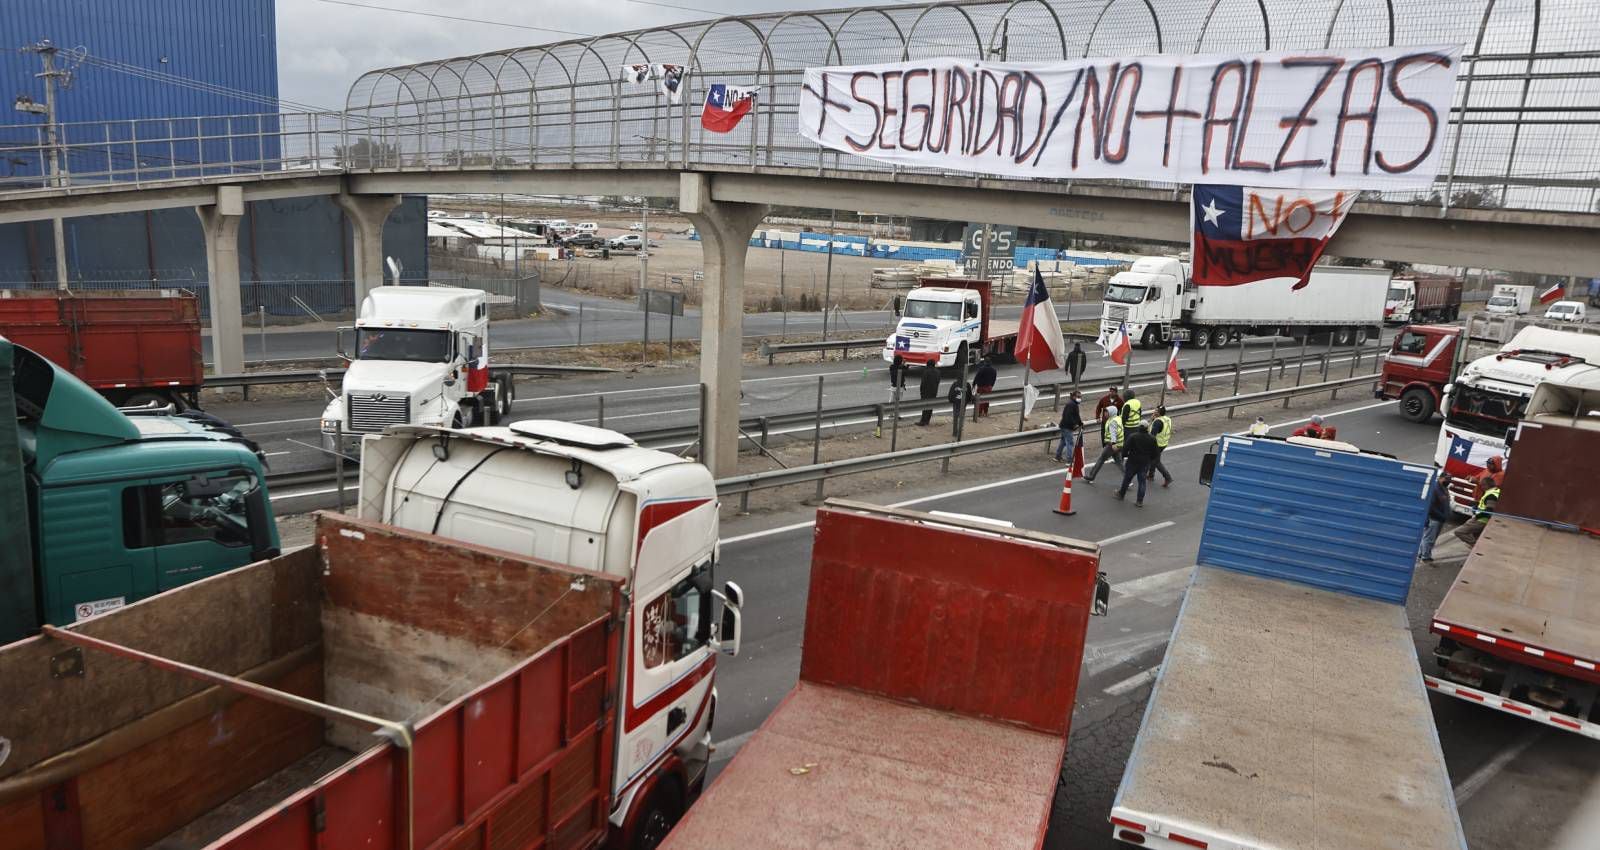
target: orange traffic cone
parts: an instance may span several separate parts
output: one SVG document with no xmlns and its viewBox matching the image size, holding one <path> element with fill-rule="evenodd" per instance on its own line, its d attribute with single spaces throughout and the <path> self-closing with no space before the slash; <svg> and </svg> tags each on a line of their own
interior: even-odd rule
<svg viewBox="0 0 1600 850">
<path fill-rule="evenodd" d="M 1062 492 L 1058 508 L 1053 511 L 1061 515 L 1072 515 L 1076 512 L 1072 509 L 1071 502 L 1072 481 L 1073 477 L 1070 473 L 1064 480 Z"/>
<path fill-rule="evenodd" d="M 1083 446 L 1081 440 L 1075 446 L 1073 455 L 1071 477 L 1083 478 L 1084 474 L 1084 467 L 1085 467 Z"/>
</svg>

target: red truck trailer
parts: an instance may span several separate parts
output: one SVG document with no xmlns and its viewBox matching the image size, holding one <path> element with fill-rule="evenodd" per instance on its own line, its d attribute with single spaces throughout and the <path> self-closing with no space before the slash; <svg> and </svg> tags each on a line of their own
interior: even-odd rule
<svg viewBox="0 0 1600 850">
<path fill-rule="evenodd" d="M 1438 692 L 1590 738 L 1600 739 L 1600 538 L 1600 502 L 1593 485 L 1600 472 L 1600 376 L 1589 374 L 1540 384 L 1529 403 L 1527 417 L 1520 422 L 1508 457 L 1502 493 L 1494 512 L 1433 618 L 1431 629 L 1441 637 L 1434 653 L 1440 672 L 1426 677 L 1427 685 Z"/>
<path fill-rule="evenodd" d="M 0 335 L 32 350 L 64 368 L 119 406 L 142 405 L 149 402 L 174 403 L 180 408 L 197 406 L 197 393 L 204 381 L 198 301 L 193 293 L 175 289 L 154 290 L 77 291 L 57 290 L 0 290 Z"/>
<path fill-rule="evenodd" d="M 663 847 L 794 848 L 814 847 L 1029 848 L 1041 846 L 1064 756 L 1089 615 L 1104 611 L 1105 580 L 1098 572 L 1099 550 L 1092 544 L 960 518 L 830 500 L 817 514 L 799 682 L 669 835 Z"/>
<path fill-rule="evenodd" d="M 234 850 L 593 847 L 606 837 L 620 652 L 620 578 L 353 519 L 320 515 L 315 545 L 197 582 L 0 649 L 0 850 L 228 848 Z"/>
<path fill-rule="evenodd" d="M 1385 323 L 1398 324 L 1409 322 L 1454 321 L 1459 315 L 1463 289 L 1463 279 L 1455 276 L 1409 272 L 1395 277 L 1391 282 L 1384 308 Z"/>
</svg>

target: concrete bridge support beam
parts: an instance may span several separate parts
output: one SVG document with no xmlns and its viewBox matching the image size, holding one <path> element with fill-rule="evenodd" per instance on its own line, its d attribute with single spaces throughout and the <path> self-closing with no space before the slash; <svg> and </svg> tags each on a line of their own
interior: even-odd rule
<svg viewBox="0 0 1600 850">
<path fill-rule="evenodd" d="M 242 303 L 238 239 L 239 227 L 244 211 L 242 191 L 239 186 L 218 186 L 214 204 L 196 207 L 202 226 L 206 249 L 209 296 L 209 324 L 211 333 L 213 374 L 239 374 L 244 370 Z"/>
<path fill-rule="evenodd" d="M 334 196 L 336 202 L 352 223 L 352 270 L 354 285 L 354 303 L 357 311 L 370 289 L 383 285 L 384 273 L 383 229 L 388 216 L 400 203 L 401 195 L 354 195 L 343 193 Z"/>
<path fill-rule="evenodd" d="M 706 387 L 706 403 L 702 413 L 700 459 L 718 479 L 735 474 L 737 469 L 740 379 L 742 371 L 742 319 L 744 311 L 744 271 L 750 236 L 768 212 L 767 204 L 716 202 L 711 198 L 711 180 L 707 174 L 683 173 L 680 177 L 680 210 L 694 223 L 702 242 L 704 280 L 701 313 L 701 381 Z"/>
</svg>

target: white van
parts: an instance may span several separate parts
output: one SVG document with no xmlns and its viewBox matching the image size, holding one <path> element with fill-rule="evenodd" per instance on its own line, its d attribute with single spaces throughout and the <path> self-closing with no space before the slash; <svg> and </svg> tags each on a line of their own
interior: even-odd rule
<svg viewBox="0 0 1600 850">
<path fill-rule="evenodd" d="M 1586 307 L 1583 302 L 1571 300 L 1562 300 L 1554 303 L 1547 309 L 1544 315 L 1544 319 L 1551 321 L 1582 323 L 1586 320 Z"/>
</svg>

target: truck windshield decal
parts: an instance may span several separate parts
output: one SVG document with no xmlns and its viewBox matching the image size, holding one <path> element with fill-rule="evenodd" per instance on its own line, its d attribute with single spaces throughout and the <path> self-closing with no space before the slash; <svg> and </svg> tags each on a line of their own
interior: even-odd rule
<svg viewBox="0 0 1600 850">
<path fill-rule="evenodd" d="M 442 363 L 450 359 L 450 336 L 449 331 L 387 328 L 358 328 L 357 359 Z"/>
</svg>

